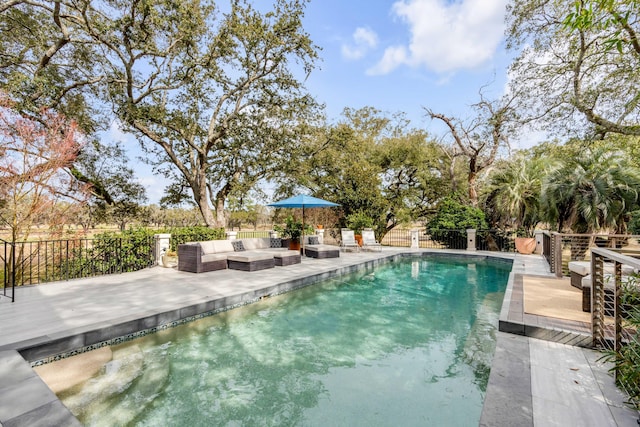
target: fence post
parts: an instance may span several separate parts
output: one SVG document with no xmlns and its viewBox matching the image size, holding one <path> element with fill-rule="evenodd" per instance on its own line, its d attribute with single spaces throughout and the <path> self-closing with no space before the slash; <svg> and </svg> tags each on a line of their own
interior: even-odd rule
<svg viewBox="0 0 640 427">
<path fill-rule="evenodd" d="M 553 247 L 552 252 L 553 256 L 554 270 L 556 277 L 563 277 L 562 264 L 562 234 L 555 232 L 552 233 L 553 239 L 552 243 Z"/>
<path fill-rule="evenodd" d="M 421 231 L 417 229 L 413 229 L 410 231 L 411 237 L 411 249 L 419 249 L 419 231 Z"/>
<path fill-rule="evenodd" d="M 603 257 L 592 252 L 591 257 L 591 313 L 592 317 L 591 321 L 592 325 L 592 347 L 601 347 L 605 345 L 605 325 L 604 320 L 605 302 Z"/>
<path fill-rule="evenodd" d="M 325 230 L 323 229 L 318 228 L 315 230 L 317 237 L 318 235 L 318 242 L 323 245 L 324 235 Z"/>
<path fill-rule="evenodd" d="M 170 250 L 170 244 L 171 234 L 155 234 L 154 237 L 155 238 L 154 263 L 161 266 L 163 265 L 162 257 Z"/>
<path fill-rule="evenodd" d="M 468 229 L 466 230 L 467 236 L 467 251 L 476 251 L 476 233 L 477 233 L 476 229 Z"/>
<path fill-rule="evenodd" d="M 535 230 L 535 235 L 536 247 L 534 253 L 544 255 L 543 238 L 544 232 L 541 230 Z"/>
<path fill-rule="evenodd" d="M 226 234 L 227 240 L 236 240 L 237 236 L 237 232 L 235 231 L 227 231 Z"/>
<path fill-rule="evenodd" d="M 11 285 L 11 302 L 15 302 L 16 265 L 16 247 L 15 242 L 10 242 L 0 239 L 3 244 L 4 251 L 3 256 L 3 263 L 4 267 L 3 276 L 3 296 L 7 298 L 7 288 Z"/>
</svg>

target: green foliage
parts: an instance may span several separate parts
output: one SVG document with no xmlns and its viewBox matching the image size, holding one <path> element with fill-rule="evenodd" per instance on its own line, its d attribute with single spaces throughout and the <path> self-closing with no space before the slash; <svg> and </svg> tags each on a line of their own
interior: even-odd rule
<svg viewBox="0 0 640 427">
<path fill-rule="evenodd" d="M 119 234 L 109 232 L 100 234 L 90 241 L 89 245 L 78 245 L 73 248 L 69 257 L 57 266 L 60 277 L 54 279 L 48 278 L 48 280 L 59 280 L 63 278 L 71 278 L 135 271 L 152 265 L 155 240 L 152 235 L 158 232 L 143 228 L 136 228 L 127 230 Z"/>
<path fill-rule="evenodd" d="M 0 83 L 19 103 L 18 111 L 29 114 L 43 107 L 52 107 L 79 121 L 87 135 L 91 135 L 101 121 L 108 123 L 116 118 L 126 132 L 134 133 L 145 152 L 145 158 L 156 170 L 181 185 L 171 187 L 168 201 L 176 202 L 187 193 L 199 207 L 205 223 L 210 226 L 225 226 L 224 206 L 228 196 L 245 192 L 259 182 L 279 173 L 295 154 L 309 124 L 316 120 L 320 107 L 309 94 L 298 75 L 308 75 L 316 66 L 318 50 L 302 27 L 306 0 L 276 0 L 273 4 L 256 6 L 251 1 L 231 0 L 223 13 L 215 2 L 194 0 L 152 0 L 144 2 L 10 2 L 2 6 L 0 27 Z M 105 186 L 79 167 L 74 176 L 96 184 L 96 193 L 108 199 Z"/>
<path fill-rule="evenodd" d="M 483 202 L 492 226 L 507 229 L 515 229 L 525 237 L 533 237 L 535 228 L 542 218 L 540 202 L 542 191 L 543 180 L 547 171 L 546 163 L 543 159 L 525 155 L 521 153 L 513 158 L 502 162 L 493 170 L 483 191 Z"/>
<path fill-rule="evenodd" d="M 611 229 L 623 232 L 629 213 L 638 209 L 640 182 L 640 170 L 636 168 L 625 153 L 611 149 L 603 145 L 597 145 L 592 147 L 582 147 L 577 154 L 573 154 L 573 149 L 569 146 L 569 155 L 562 156 L 562 161 L 546 176 L 542 194 L 542 201 L 547 221 L 559 231 L 569 230 L 577 233 L 592 232 Z"/>
<path fill-rule="evenodd" d="M 639 274 L 630 275 L 627 281 L 623 282 L 620 298 L 621 309 L 624 320 L 626 323 L 624 330 L 629 332 L 629 339 L 623 344 L 618 352 L 612 350 L 605 352 L 605 360 L 613 364 L 612 371 L 615 371 L 616 377 L 616 382 L 629 396 L 629 400 L 636 408 L 640 408 L 640 291 L 638 287 L 640 280 Z"/>
<path fill-rule="evenodd" d="M 298 161 L 289 165 L 281 188 L 289 190 L 296 186 L 310 189 L 313 195 L 340 203 L 344 216 L 337 227 L 346 227 L 346 217 L 360 211 L 373 219 L 377 236 L 382 236 L 400 222 L 411 223 L 429 214 L 439 199 L 452 189 L 450 170 L 455 169 L 450 159 L 443 159 L 444 147 L 429 139 L 424 131 L 412 129 L 402 114 L 388 115 L 371 107 L 367 107 L 357 110 L 346 108 L 339 123 L 318 128 L 315 135 L 303 148 Z"/>
<path fill-rule="evenodd" d="M 518 96 L 522 118 L 531 123 L 542 124 L 547 130 L 565 136 L 568 132 L 580 135 L 591 134 L 600 137 L 609 133 L 640 136 L 638 91 L 640 48 L 637 35 L 640 30 L 640 8 L 637 0 L 589 0 L 581 1 L 565 0 L 559 1 L 517 0 L 509 4 L 507 20 L 509 24 L 507 46 L 519 52 L 509 70 L 512 77 L 510 91 Z"/>
<path fill-rule="evenodd" d="M 177 251 L 177 246 L 182 243 L 226 239 L 226 233 L 224 228 L 212 228 L 201 226 L 191 226 L 189 227 L 185 227 L 169 228 L 162 232 L 167 233 L 171 233 L 170 251 Z"/>
<path fill-rule="evenodd" d="M 426 225 L 426 231 L 434 239 L 450 248 L 461 249 L 466 248 L 466 238 L 462 237 L 465 233 L 465 229 L 483 229 L 487 228 L 484 212 L 480 209 L 472 206 L 463 204 L 454 196 L 448 196 L 440 203 L 436 214 Z"/>
<path fill-rule="evenodd" d="M 638 210 L 631 213 L 627 231 L 631 234 L 636 234 L 636 235 L 640 234 L 640 210 Z"/>
<path fill-rule="evenodd" d="M 281 237 L 287 239 L 291 239 L 294 241 L 299 241 L 304 231 L 304 234 L 309 234 L 313 233 L 313 228 L 308 224 L 303 225 L 302 221 L 296 220 L 293 216 L 289 215 L 285 220 L 285 226 L 275 225 L 274 230 L 280 233 Z"/>
<path fill-rule="evenodd" d="M 355 234 L 362 234 L 362 230 L 366 228 L 372 228 L 374 224 L 374 220 L 364 212 L 355 212 L 346 217 L 346 224 L 349 229 L 353 230 Z"/>
<path fill-rule="evenodd" d="M 438 206 L 436 215 L 429 221 L 426 226 L 428 230 L 453 230 L 482 229 L 487 228 L 487 225 L 484 212 L 480 209 L 462 203 L 454 196 L 448 196 Z"/>
</svg>

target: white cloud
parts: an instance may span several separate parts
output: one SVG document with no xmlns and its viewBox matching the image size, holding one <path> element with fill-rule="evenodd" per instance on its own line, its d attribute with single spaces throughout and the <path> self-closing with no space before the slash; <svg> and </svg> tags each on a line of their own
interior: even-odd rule
<svg viewBox="0 0 640 427">
<path fill-rule="evenodd" d="M 373 31 L 366 28 L 360 27 L 355 30 L 352 36 L 352 43 L 348 44 L 343 44 L 341 50 L 343 57 L 350 60 L 355 60 L 363 58 L 369 50 L 376 47 L 378 42 L 377 34 Z"/>
<path fill-rule="evenodd" d="M 492 58 L 503 36 L 506 0 L 464 0 L 451 3 L 443 0 L 402 0 L 394 3 L 392 10 L 402 21 L 408 24 L 412 36 L 408 46 L 392 46 L 387 48 L 381 60 L 375 66 L 368 70 L 368 74 L 385 74 L 402 65 L 414 67 L 425 67 L 438 73 L 447 73 L 460 69 L 473 69 L 485 63 Z"/>
</svg>

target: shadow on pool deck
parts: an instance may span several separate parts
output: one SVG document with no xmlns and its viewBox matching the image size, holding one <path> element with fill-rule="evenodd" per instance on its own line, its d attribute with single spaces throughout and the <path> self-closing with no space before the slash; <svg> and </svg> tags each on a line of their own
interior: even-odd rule
<svg viewBox="0 0 640 427">
<path fill-rule="evenodd" d="M 0 426 L 80 425 L 23 359 L 33 361 L 161 325 L 174 323 L 184 318 L 254 301 L 264 296 L 308 285 L 327 278 L 387 262 L 405 254 L 411 255 L 417 253 L 403 248 L 385 248 L 382 253 L 348 253 L 334 259 L 320 260 L 304 259 L 301 264 L 249 273 L 229 270 L 195 274 L 157 267 L 137 272 L 41 285 L 17 290 L 15 304 L 0 298 L 0 321 L 3 326 L 0 336 Z M 498 332 L 498 340 L 480 425 L 492 426 L 535 425 L 582 425 L 617 426 L 636 425 L 637 413 L 622 405 L 624 397 L 614 386 L 605 366 L 596 362 L 597 353 L 583 348 L 524 336 L 526 331 L 551 340 L 563 326 L 552 320 L 546 325 L 545 320 L 518 312 L 518 295 L 522 301 L 522 276 L 549 276 L 543 257 L 483 252 L 422 250 L 431 253 L 506 258 L 514 261 L 501 314 L 500 329 L 512 327 L 511 333 Z M 569 333 L 581 335 L 579 330 L 570 329 Z"/>
</svg>

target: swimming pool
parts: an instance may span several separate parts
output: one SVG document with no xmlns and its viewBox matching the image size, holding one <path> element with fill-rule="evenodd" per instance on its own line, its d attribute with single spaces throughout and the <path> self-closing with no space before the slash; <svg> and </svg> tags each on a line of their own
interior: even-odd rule
<svg viewBox="0 0 640 427">
<path fill-rule="evenodd" d="M 87 425 L 391 425 L 478 425 L 494 347 L 498 316 L 511 265 L 505 262 L 479 261 L 463 258 L 419 257 L 385 265 L 372 272 L 364 272 L 335 279 L 170 329 L 113 347 L 106 363 L 97 376 L 59 395 L 63 402 Z"/>
</svg>

